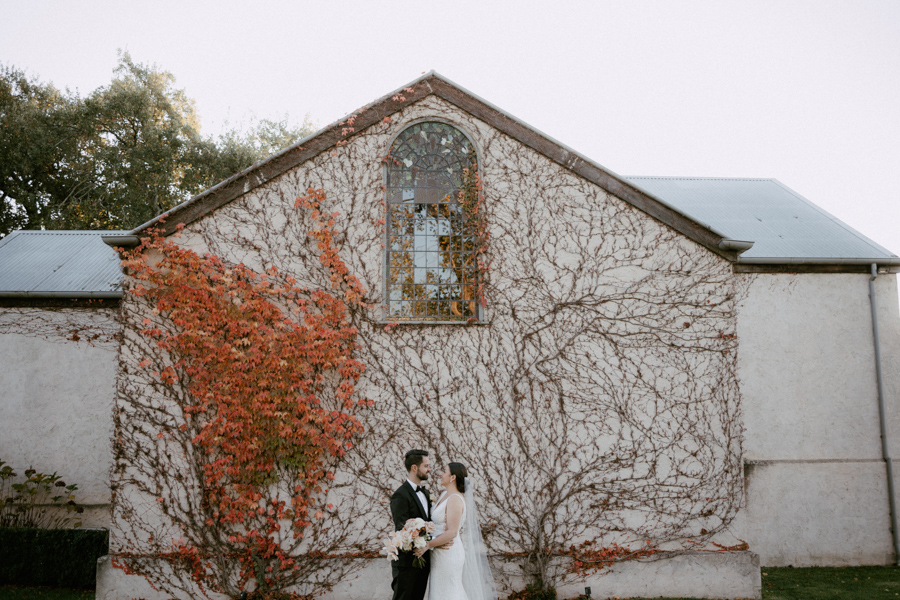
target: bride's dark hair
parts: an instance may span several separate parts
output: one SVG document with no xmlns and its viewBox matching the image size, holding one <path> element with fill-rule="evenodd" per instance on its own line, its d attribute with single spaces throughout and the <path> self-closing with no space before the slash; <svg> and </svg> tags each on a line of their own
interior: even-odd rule
<svg viewBox="0 0 900 600">
<path fill-rule="evenodd" d="M 466 489 L 467 468 L 461 463 L 455 462 L 451 462 L 449 465 L 449 470 L 450 474 L 455 476 L 456 486 L 459 492 L 464 493 Z"/>
</svg>

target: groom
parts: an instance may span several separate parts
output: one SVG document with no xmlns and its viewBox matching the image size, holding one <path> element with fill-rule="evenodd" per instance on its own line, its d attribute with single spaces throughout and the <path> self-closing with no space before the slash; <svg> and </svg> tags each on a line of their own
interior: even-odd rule
<svg viewBox="0 0 900 600">
<path fill-rule="evenodd" d="M 428 477 L 430 469 L 428 452 L 423 450 L 411 450 L 406 453 L 404 465 L 407 471 L 407 479 L 393 494 L 391 500 L 391 512 L 396 531 L 402 529 L 408 519 L 419 517 L 427 521 L 431 521 L 431 500 L 428 490 L 420 486 Z M 426 589 L 430 570 L 430 552 L 424 555 L 426 563 L 424 567 L 418 569 L 412 565 L 414 552 L 399 552 L 399 560 L 391 562 L 393 578 L 392 582 L 393 600 L 423 600 Z"/>
</svg>

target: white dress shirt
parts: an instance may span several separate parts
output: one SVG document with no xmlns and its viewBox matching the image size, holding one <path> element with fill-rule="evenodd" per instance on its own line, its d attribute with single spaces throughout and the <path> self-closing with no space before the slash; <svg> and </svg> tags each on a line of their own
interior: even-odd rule
<svg viewBox="0 0 900 600">
<path fill-rule="evenodd" d="M 415 493 L 423 509 L 426 519 L 429 519 L 430 517 L 427 504 L 427 499 L 425 495 L 422 491 L 415 491 L 418 486 L 414 483 L 411 480 L 407 479 L 407 483 L 411 486 Z"/>
</svg>

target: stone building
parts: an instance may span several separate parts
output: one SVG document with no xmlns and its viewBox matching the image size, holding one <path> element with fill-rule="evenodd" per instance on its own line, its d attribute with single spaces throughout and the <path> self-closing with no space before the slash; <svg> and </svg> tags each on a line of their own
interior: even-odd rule
<svg viewBox="0 0 900 600">
<path fill-rule="evenodd" d="M 554 481 L 564 488 L 577 475 L 606 482 L 614 473 L 604 465 L 623 456 L 623 439 L 640 449 L 631 459 L 635 472 L 652 464 L 651 485 L 683 481 L 687 470 L 696 475 L 692 494 L 727 496 L 718 504 L 707 495 L 678 518 L 681 527 L 694 526 L 713 514 L 723 527 L 712 540 L 727 546 L 744 540 L 763 566 L 887 564 L 895 557 L 882 429 L 891 441 L 900 429 L 900 320 L 895 273 L 900 259 L 773 179 L 620 177 L 432 72 L 212 188 L 131 232 L 17 232 L 0 241 L 0 344 L 4 397 L 0 410 L 0 460 L 66 474 L 84 490 L 83 500 L 95 507 L 91 523 L 113 527 L 113 553 L 138 543 L 109 512 L 110 437 L 119 386 L 133 382 L 118 363 L 119 326 L 111 316 L 122 302 L 121 274 L 108 271 L 116 256 L 102 241 L 125 246 L 155 225 L 171 236 L 183 224 L 178 244 L 262 271 L 273 266 L 312 287 L 325 285 L 306 236 L 310 226 L 293 201 L 311 187 L 324 189 L 336 214 L 342 256 L 378 305 L 357 318 L 370 370 L 360 388 L 388 415 L 422 414 L 401 427 L 373 415 L 373 438 L 391 429 L 389 452 L 361 448 L 359 457 L 401 482 L 397 437 L 434 448 L 439 460 L 461 457 L 498 487 L 486 500 L 486 514 L 513 529 L 499 496 L 534 491 L 484 457 L 492 451 L 510 466 L 519 458 L 507 448 L 520 442 L 539 458 L 562 436 L 569 442 L 554 450 Z M 590 578 L 595 595 L 758 596 L 760 579 L 750 555 L 682 555 L 683 581 L 659 565 L 624 565 L 612 574 Z M 479 254 L 452 198 L 469 160 L 476 160 L 483 187 L 490 269 L 476 269 Z M 498 419 L 506 402 L 521 402 L 519 416 L 546 436 L 516 442 L 510 431 L 467 430 L 475 413 Z M 378 561 L 335 588 L 335 596 L 374 598 L 389 585 L 386 566 Z M 148 592 L 117 572 L 103 568 L 98 598 Z M 588 520 L 602 518 L 589 494 L 565 499 Z M 560 428 L 545 394 L 557 394 L 574 424 Z M 632 506 L 601 515 L 634 531 Z M 574 597 L 586 582 L 572 581 L 560 591 Z M 453 433 L 428 436 L 435 422 L 445 423 Z M 427 391 L 448 403 L 422 402 Z M 651 530 L 675 526 L 651 519 Z M 388 519 L 383 504 L 370 517 Z M 660 439 L 678 449 L 667 455 Z M 634 433 L 646 425 L 646 441 Z"/>
</svg>

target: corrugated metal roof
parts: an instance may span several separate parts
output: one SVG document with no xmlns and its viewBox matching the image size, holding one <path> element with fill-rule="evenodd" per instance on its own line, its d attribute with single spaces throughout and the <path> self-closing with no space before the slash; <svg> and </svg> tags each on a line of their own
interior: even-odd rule
<svg viewBox="0 0 900 600">
<path fill-rule="evenodd" d="M 681 177 L 635 177 L 625 177 L 630 182 L 673 206 L 693 218 L 706 223 L 734 239 L 754 242 L 754 246 L 742 254 L 740 259 L 765 258 L 804 258 L 877 259 L 895 257 L 892 253 L 774 179 L 687 178 Z"/>
<path fill-rule="evenodd" d="M 634 177 L 624 179 L 694 219 L 708 224 L 733 239 L 754 242 L 754 246 L 741 255 L 741 260 L 770 258 L 873 259 L 897 258 L 893 253 L 874 242 L 774 179 L 685 178 L 681 177 Z M 116 252 L 102 241 L 101 235 L 127 235 L 128 231 L 16 231 L 0 240 L 0 297 L 20 296 L 45 297 L 120 297 L 122 276 L 119 257 Z"/>
<path fill-rule="evenodd" d="M 0 296 L 65 297 L 117 297 L 121 295 L 120 286 L 122 279 L 120 260 L 115 250 L 102 241 L 101 235 L 128 233 L 121 231 L 16 231 L 0 240 Z"/>
</svg>

